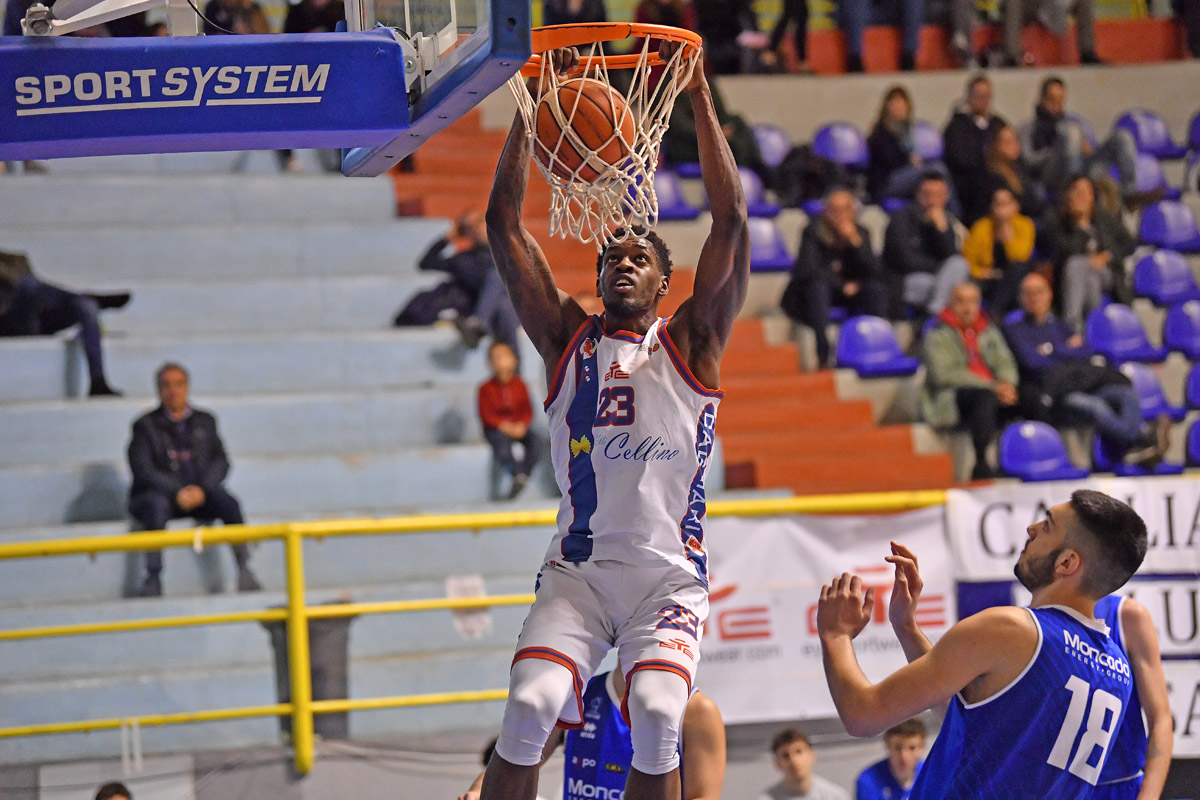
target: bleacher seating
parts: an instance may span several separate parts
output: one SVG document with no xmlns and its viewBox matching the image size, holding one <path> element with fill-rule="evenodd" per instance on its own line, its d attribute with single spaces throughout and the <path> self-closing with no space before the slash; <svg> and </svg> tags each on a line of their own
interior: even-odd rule
<svg viewBox="0 0 1200 800">
<path fill-rule="evenodd" d="M 1185 404 L 1187 408 L 1193 410 L 1200 409 L 1200 363 L 1195 363 L 1189 370 L 1185 382 Z"/>
<path fill-rule="evenodd" d="M 1123 114 L 1115 123 L 1116 128 L 1128 131 L 1134 138 L 1139 152 L 1161 159 L 1180 159 L 1186 155 L 1187 148 L 1174 142 L 1164 119 L 1159 114 L 1147 109 L 1136 109 Z"/>
<path fill-rule="evenodd" d="M 826 125 L 819 129 L 813 139 L 812 147 L 816 155 L 834 162 L 851 171 L 864 171 L 868 162 L 868 151 L 865 137 L 859 129 L 850 123 L 842 122 L 835 122 Z"/>
<path fill-rule="evenodd" d="M 944 144 L 941 132 L 934 125 L 918 119 L 913 126 L 913 140 L 916 154 L 924 161 L 928 162 L 941 160 L 944 153 Z"/>
<path fill-rule="evenodd" d="M 768 168 L 777 169 L 791 149 L 792 145 L 790 138 L 784 130 L 776 125 L 766 124 L 756 124 L 752 129 L 761 157 Z"/>
<path fill-rule="evenodd" d="M 1010 424 L 1001 435 L 998 448 L 998 460 L 1002 472 L 1027 482 L 1077 479 L 1088 476 L 1087 470 L 1076 468 L 1071 462 L 1059 433 L 1051 426 L 1042 422 L 1027 421 Z"/>
<path fill-rule="evenodd" d="M 1200 467 L 1200 417 L 1188 427 L 1186 446 L 1186 464 L 1190 467 Z"/>
<path fill-rule="evenodd" d="M 1186 253 L 1200 253 L 1200 231 L 1194 214 L 1190 207 L 1180 202 L 1165 200 L 1146 207 L 1143 211 L 1140 226 L 1140 238 L 1142 243 L 1158 247 L 1171 249 Z"/>
<path fill-rule="evenodd" d="M 1140 320 L 1131 308 L 1122 304 L 1111 303 L 1091 311 L 1086 322 L 1086 339 L 1093 349 L 1115 365 L 1130 361 L 1157 363 L 1165 360 L 1167 353 L 1165 348 L 1155 346 L 1150 343 Z"/>
<path fill-rule="evenodd" d="M 1164 414 L 1176 422 L 1182 421 L 1186 415 L 1186 408 L 1173 405 L 1168 401 L 1160 383 L 1152 368 L 1140 363 L 1130 362 L 1121 365 L 1121 372 L 1129 378 L 1138 396 L 1144 419 L 1153 420 Z"/>
<path fill-rule="evenodd" d="M 1135 187 L 1138 192 L 1148 193 L 1161 192 L 1160 196 L 1170 200 L 1179 200 L 1183 193 L 1180 189 L 1171 187 L 1168 183 L 1158 157 L 1144 153 L 1140 153 L 1136 155 L 1135 172 Z M 1116 165 L 1112 165 L 1108 174 L 1117 182 L 1120 177 L 1120 172 Z"/>
<path fill-rule="evenodd" d="M 1184 465 L 1165 462 L 1160 462 L 1151 469 L 1135 464 L 1126 464 L 1122 460 L 1125 453 L 1119 448 L 1105 441 L 1098 434 L 1093 437 L 1093 472 L 1112 473 L 1120 477 L 1141 477 L 1153 475 L 1177 475 L 1183 473 Z"/>
<path fill-rule="evenodd" d="M 676 221 L 697 219 L 702 210 L 691 205 L 684 196 L 677 177 L 670 169 L 663 168 L 657 171 L 654 177 L 654 189 L 659 205 L 659 211 L 658 216 L 661 221 Z"/>
<path fill-rule="evenodd" d="M 919 359 L 905 356 L 888 321 L 875 316 L 855 316 L 847 320 L 842 326 L 837 343 L 836 362 L 838 367 L 854 369 L 860 377 L 868 378 L 908 376 L 914 374 L 920 366 Z"/>
<path fill-rule="evenodd" d="M 1193 300 L 1173 306 L 1168 310 L 1164 326 L 1163 341 L 1166 348 L 1172 351 L 1181 353 L 1190 360 L 1200 359 L 1200 301 Z"/>
<path fill-rule="evenodd" d="M 781 207 L 767 198 L 766 191 L 762 181 L 757 174 L 748 168 L 742 167 L 738 171 L 747 205 L 747 213 L 752 217 L 773 218 L 779 215 Z"/>
<path fill-rule="evenodd" d="M 1133 282 L 1133 287 L 1136 294 L 1147 298 L 1159 307 L 1168 307 L 1191 300 L 1200 299 L 1200 291 L 1186 259 L 1180 254 L 1171 250 L 1162 249 L 1139 259 L 1135 267 Z"/>
<path fill-rule="evenodd" d="M 748 222 L 750 245 L 750 267 L 753 272 L 767 272 L 790 271 L 794 262 L 781 233 L 773 220 L 768 218 L 751 218 Z"/>
</svg>

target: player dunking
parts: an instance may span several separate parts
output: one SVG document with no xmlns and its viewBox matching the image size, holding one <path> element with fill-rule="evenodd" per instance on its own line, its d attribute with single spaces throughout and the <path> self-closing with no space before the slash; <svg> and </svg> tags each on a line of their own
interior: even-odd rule
<svg viewBox="0 0 1200 800">
<path fill-rule="evenodd" d="M 633 756 L 624 796 L 628 800 L 679 800 L 678 739 L 698 660 L 701 627 L 707 615 L 707 562 L 703 542 L 705 473 L 713 445 L 721 359 L 746 293 L 750 269 L 746 209 L 736 166 L 717 119 L 707 83 L 699 66 L 685 88 L 694 106 L 701 166 L 714 222 L 697 263 L 694 292 L 668 320 L 657 317 L 657 306 L 668 290 L 671 273 L 670 253 L 655 232 L 638 230 L 608 242 L 598 261 L 597 291 L 605 312 L 590 317 L 556 283 L 540 248 L 520 219 L 532 150 L 520 114 L 516 117 L 498 165 L 487 213 L 489 243 L 520 320 L 546 364 L 549 392 L 547 402 L 553 466 L 563 496 L 555 535 L 536 583 L 536 598 L 522 629 L 510 676 L 510 691 L 497 746 L 481 787 L 483 800 L 533 800 L 544 746 L 553 726 L 581 725 L 583 688 L 609 647 L 617 646 L 627 683 L 623 709 L 631 725 Z M 565 73 L 579 58 L 573 49 L 553 53 L 555 66 Z"/>
<path fill-rule="evenodd" d="M 872 618 L 873 590 L 863 593 L 860 578 L 846 574 L 823 588 L 817 616 L 827 680 L 841 719 L 853 735 L 870 735 L 948 699 L 948 715 L 911 792 L 912 800 L 935 798 L 1092 798 L 1135 688 L 1129 662 L 1093 612 L 1099 599 L 1121 587 L 1140 566 L 1148 546 L 1145 523 L 1128 505 L 1096 491 L 1080 490 L 1027 529 L 1028 538 L 1014 571 L 1033 597 L 1030 608 L 1000 607 L 987 609 L 957 623 L 933 646 L 917 626 L 912 608 L 920 587 L 915 557 L 896 545 L 888 560 L 897 566 L 890 617 L 910 663 L 878 684 L 871 684 L 857 664 L 851 641 Z"/>
</svg>

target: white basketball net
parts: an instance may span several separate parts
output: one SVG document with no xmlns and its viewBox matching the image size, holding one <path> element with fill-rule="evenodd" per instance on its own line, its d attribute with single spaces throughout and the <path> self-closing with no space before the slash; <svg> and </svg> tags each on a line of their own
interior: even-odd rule
<svg viewBox="0 0 1200 800">
<path fill-rule="evenodd" d="M 509 81 L 533 147 L 551 162 L 549 167 L 537 157 L 533 159 L 551 188 L 550 234 L 592 243 L 600 250 L 618 228 L 650 230 L 658 221 L 658 205 L 653 183 L 660 147 L 676 99 L 690 78 L 700 50 L 694 47 L 680 46 L 663 66 L 653 68 L 648 62 L 652 46 L 657 53 L 658 39 L 644 37 L 632 74 L 628 96 L 624 97 L 611 85 L 600 42 L 578 47 L 582 72 L 561 76 L 555 74 L 549 52 L 542 59 L 538 93 L 535 98 L 519 73 Z M 559 86 L 582 77 L 598 81 L 627 106 L 621 120 L 617 119 L 613 135 L 600 146 L 600 152 L 618 139 L 628 156 L 615 165 L 606 162 L 574 132 L 572 124 L 579 102 L 559 104 Z M 536 110 L 543 97 L 547 97 L 556 118 L 562 121 L 562 133 L 550 153 L 536 139 Z M 575 170 L 558 155 L 566 150 L 586 156 Z M 632 117 L 633 141 L 627 141 L 621 128 L 628 128 L 627 117 Z M 581 172 L 600 173 L 592 182 L 579 176 Z M 657 82 L 651 87 L 651 77 L 657 75 Z"/>
</svg>

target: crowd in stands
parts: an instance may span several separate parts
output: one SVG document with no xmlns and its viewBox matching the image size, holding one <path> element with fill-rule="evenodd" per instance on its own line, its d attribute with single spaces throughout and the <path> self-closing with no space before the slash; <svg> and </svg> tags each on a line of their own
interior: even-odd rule
<svg viewBox="0 0 1200 800">
<path fill-rule="evenodd" d="M 886 757 L 863 770 L 857 777 L 852 792 L 815 772 L 817 756 L 808 735 L 796 728 L 786 728 L 773 737 L 770 747 L 775 768 L 780 774 L 780 780 L 765 790 L 759 800 L 849 800 L 852 794 L 856 800 L 905 800 L 909 795 L 925 755 L 926 731 L 924 724 L 919 719 L 909 719 L 888 729 L 883 736 Z"/>
</svg>

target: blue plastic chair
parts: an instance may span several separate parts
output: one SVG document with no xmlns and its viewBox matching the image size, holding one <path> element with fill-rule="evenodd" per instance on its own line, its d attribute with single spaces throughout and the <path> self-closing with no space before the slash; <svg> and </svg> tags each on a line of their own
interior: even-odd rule
<svg viewBox="0 0 1200 800">
<path fill-rule="evenodd" d="M 1171 250 L 1160 250 L 1141 258 L 1136 264 L 1133 282 L 1134 291 L 1139 296 L 1149 298 L 1156 306 L 1167 307 L 1193 300 L 1200 299 L 1200 289 L 1186 260 L 1181 254 Z"/>
<path fill-rule="evenodd" d="M 1152 369 L 1143 364 L 1130 362 L 1122 365 L 1121 370 L 1131 381 L 1138 396 L 1144 420 L 1153 420 L 1164 414 L 1176 422 L 1182 421 L 1186 415 L 1186 408 L 1171 405 L 1167 400 L 1157 377 Z"/>
<path fill-rule="evenodd" d="M 1189 360 L 1194 361 L 1200 358 L 1200 302 L 1193 300 L 1172 306 L 1167 312 L 1163 335 L 1164 345 L 1168 350 L 1182 353 Z"/>
<path fill-rule="evenodd" d="M 787 133 L 777 126 L 764 123 L 753 125 L 752 131 L 763 161 L 772 170 L 778 168 L 792 148 L 792 143 Z"/>
<path fill-rule="evenodd" d="M 925 161 L 939 161 L 943 158 L 944 150 L 944 142 L 941 132 L 935 127 L 926 121 L 915 121 L 913 128 L 913 134 L 915 150 L 918 156 Z"/>
<path fill-rule="evenodd" d="M 864 315 L 850 318 L 842 325 L 837 343 L 836 362 L 838 367 L 854 369 L 861 378 L 906 376 L 914 374 L 920 366 L 920 359 L 904 356 L 889 321 L 877 317 Z"/>
<path fill-rule="evenodd" d="M 815 154 L 841 165 L 848 170 L 857 171 L 865 170 L 868 163 L 868 151 L 865 137 L 859 129 L 850 123 L 842 122 L 834 122 L 819 129 L 814 138 L 812 146 Z"/>
<path fill-rule="evenodd" d="M 1020 322 L 1024 315 L 1024 311 L 1020 309 L 1014 309 L 1006 314 L 1003 319 L 1003 324 L 1008 325 Z"/>
<path fill-rule="evenodd" d="M 755 272 L 773 272 L 790 270 L 795 262 L 793 256 L 789 253 L 782 235 L 772 219 L 765 218 L 752 218 L 747 221 L 750 244 L 750 269 Z"/>
<path fill-rule="evenodd" d="M 1093 350 L 1102 355 L 1112 364 L 1117 365 L 1130 361 L 1153 363 L 1163 362 L 1167 355 L 1167 349 L 1150 345 L 1145 331 L 1135 313 L 1128 306 L 1114 303 L 1095 309 L 1089 314 L 1086 325 L 1086 337 Z"/>
<path fill-rule="evenodd" d="M 1001 435 L 998 448 L 998 458 L 1001 471 L 1027 482 L 1078 479 L 1088 476 L 1088 471 L 1075 467 L 1068 458 L 1065 446 L 1058 432 L 1046 423 L 1031 421 L 1010 424 Z"/>
<path fill-rule="evenodd" d="M 1159 159 L 1151 155 L 1140 153 L 1136 155 L 1135 178 L 1135 187 L 1138 192 L 1151 192 L 1162 189 L 1165 199 L 1178 200 L 1182 195 L 1182 191 L 1169 186 L 1162 169 Z M 1109 174 L 1115 181 L 1120 182 L 1120 172 L 1116 165 L 1112 165 L 1109 170 Z"/>
<path fill-rule="evenodd" d="M 1188 146 L 1191 151 L 1196 152 L 1200 152 L 1200 110 L 1192 118 L 1189 124 L 1189 129 Z"/>
<path fill-rule="evenodd" d="M 1186 441 L 1186 459 L 1187 465 L 1193 467 L 1200 466 L 1200 419 L 1197 419 L 1189 428 Z"/>
<path fill-rule="evenodd" d="M 659 169 L 654 176 L 654 189 L 659 205 L 658 220 L 667 221 L 692 220 L 697 218 L 701 213 L 700 209 L 689 204 L 683 195 L 678 179 L 672 171 L 665 169 Z"/>
<path fill-rule="evenodd" d="M 1187 154 L 1187 148 L 1177 144 L 1172 140 L 1169 129 L 1164 119 L 1155 112 L 1145 109 L 1134 109 L 1121 116 L 1115 123 L 1116 128 L 1128 131 L 1133 137 L 1137 145 L 1138 152 L 1148 154 L 1161 159 L 1181 159 Z"/>
<path fill-rule="evenodd" d="M 1200 228 L 1191 209 L 1185 204 L 1175 201 L 1164 200 L 1146 207 L 1143 211 L 1140 226 L 1140 238 L 1142 243 L 1186 253 L 1200 253 Z"/>
<path fill-rule="evenodd" d="M 1186 406 L 1190 409 L 1200 409 L 1200 363 L 1193 365 L 1188 374 L 1185 385 L 1185 400 Z"/>
<path fill-rule="evenodd" d="M 674 169 L 677 175 L 683 179 L 698 179 L 702 178 L 701 165 L 697 162 L 686 162 L 674 165 Z"/>
<path fill-rule="evenodd" d="M 879 200 L 879 206 L 886 214 L 891 215 L 907 207 L 911 203 L 909 199 L 897 197 L 885 197 Z"/>
<path fill-rule="evenodd" d="M 1184 465 L 1165 462 L 1161 462 L 1151 469 L 1138 465 L 1124 463 L 1122 459 L 1128 451 L 1103 440 L 1099 435 L 1095 435 L 1093 441 L 1093 472 L 1111 473 L 1121 477 L 1134 477 L 1172 475 L 1181 474 L 1184 470 Z"/>
<path fill-rule="evenodd" d="M 758 175 L 748 168 L 740 167 L 738 172 L 747 206 L 747 212 L 750 217 L 765 217 L 774 218 L 780 213 L 781 207 L 777 204 L 770 202 L 766 199 L 765 187 Z"/>
</svg>

